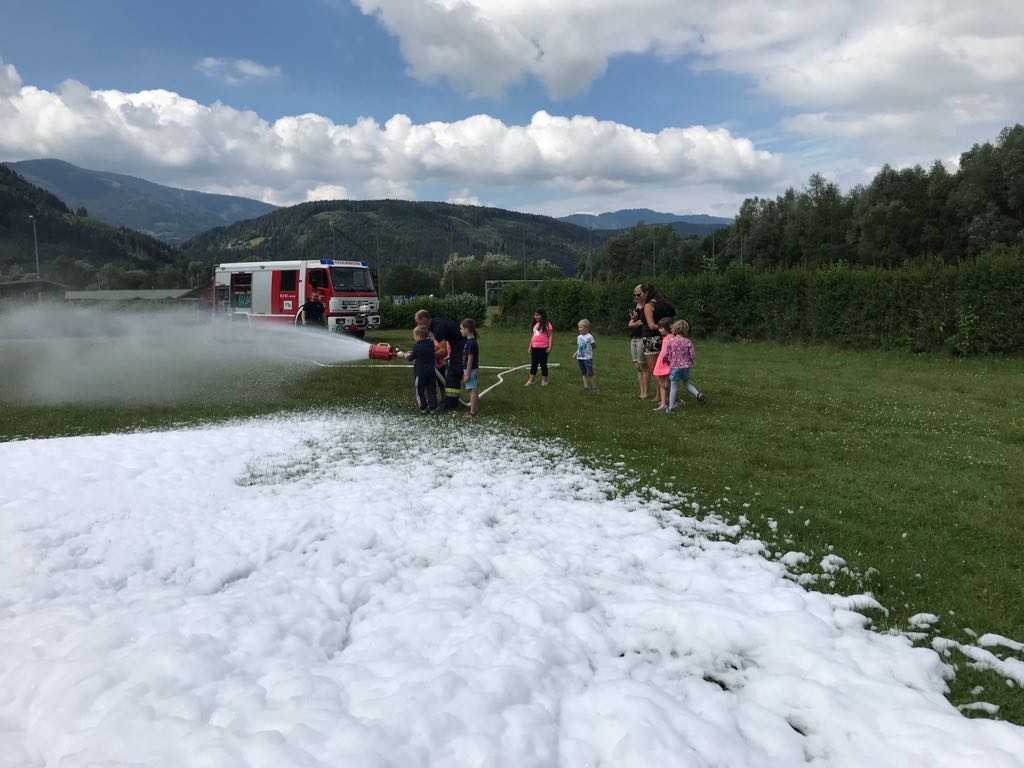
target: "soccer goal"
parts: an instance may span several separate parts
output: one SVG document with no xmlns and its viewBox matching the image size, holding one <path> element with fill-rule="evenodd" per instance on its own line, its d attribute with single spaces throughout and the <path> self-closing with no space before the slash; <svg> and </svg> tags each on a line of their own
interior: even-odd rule
<svg viewBox="0 0 1024 768">
<path fill-rule="evenodd" d="M 495 306 L 499 304 L 502 290 L 508 285 L 515 284 L 526 284 L 532 287 L 539 285 L 542 281 L 538 279 L 511 279 L 507 280 L 485 280 L 485 299 L 487 306 Z"/>
</svg>

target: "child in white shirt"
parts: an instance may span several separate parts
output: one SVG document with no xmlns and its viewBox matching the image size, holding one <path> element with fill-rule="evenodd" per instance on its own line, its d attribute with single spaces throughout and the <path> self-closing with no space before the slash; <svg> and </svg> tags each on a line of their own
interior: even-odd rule
<svg viewBox="0 0 1024 768">
<path fill-rule="evenodd" d="M 590 321 L 586 319 L 581 319 L 578 324 L 577 348 L 573 355 L 578 363 L 581 375 L 584 392 L 595 393 L 599 392 L 593 368 L 593 350 L 596 345 L 596 340 L 590 332 Z"/>
</svg>

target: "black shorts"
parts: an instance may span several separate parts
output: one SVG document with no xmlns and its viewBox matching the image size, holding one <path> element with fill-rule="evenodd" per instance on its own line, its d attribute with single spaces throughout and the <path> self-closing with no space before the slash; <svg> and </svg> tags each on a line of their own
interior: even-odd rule
<svg viewBox="0 0 1024 768">
<path fill-rule="evenodd" d="M 655 355 L 661 353 L 663 338 L 660 336 L 644 337 L 643 342 L 644 351 L 645 355 Z"/>
</svg>

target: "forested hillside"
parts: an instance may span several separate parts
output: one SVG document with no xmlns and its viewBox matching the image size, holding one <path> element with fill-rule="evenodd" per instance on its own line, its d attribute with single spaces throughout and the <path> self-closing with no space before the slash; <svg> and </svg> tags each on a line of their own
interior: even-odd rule
<svg viewBox="0 0 1024 768">
<path fill-rule="evenodd" d="M 200 235 L 181 246 L 185 257 L 213 262 L 307 258 L 337 258 L 366 260 L 376 269 L 381 260 L 386 267 L 395 264 L 413 265 L 440 273 L 452 253 L 482 257 L 488 253 L 501 253 L 530 262 L 546 259 L 572 275 L 578 258 L 586 252 L 591 243 L 597 248 L 608 236 L 547 217 L 492 208 L 434 202 L 415 202 L 395 200 L 353 201 L 315 201 L 282 209 L 253 220 L 241 222 Z"/>
<path fill-rule="evenodd" d="M 213 194 L 164 186 L 136 177 L 103 171 L 87 170 L 57 159 L 42 159 L 10 163 L 10 167 L 28 181 L 53 193 L 74 209 L 85 208 L 91 217 L 113 226 L 129 228 L 150 235 L 173 245 L 177 245 L 195 235 L 214 227 L 262 215 L 276 208 L 272 205 L 242 197 Z"/>
<path fill-rule="evenodd" d="M 702 236 L 733 223 L 733 219 L 700 214 L 683 215 L 660 212 L 645 208 L 639 209 L 625 209 L 597 214 L 574 214 L 559 218 L 559 221 L 576 224 L 587 228 L 611 230 L 625 230 L 642 223 L 650 225 L 671 224 L 678 233 L 685 236 L 694 234 Z"/>
<path fill-rule="evenodd" d="M 82 211 L 72 212 L 60 199 L 32 184 L 4 165 L 0 163 L 0 278 L 15 278 L 35 272 L 34 220 L 42 276 L 75 288 L 98 285 L 105 287 L 178 287 L 189 284 L 176 253 L 170 246 L 146 235 L 124 228 L 114 228 L 89 218 Z"/>
</svg>

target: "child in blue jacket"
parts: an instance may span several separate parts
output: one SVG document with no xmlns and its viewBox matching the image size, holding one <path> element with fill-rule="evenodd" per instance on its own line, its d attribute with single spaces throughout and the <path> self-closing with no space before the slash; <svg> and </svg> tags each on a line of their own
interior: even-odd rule
<svg viewBox="0 0 1024 768">
<path fill-rule="evenodd" d="M 413 331 L 414 343 L 412 350 L 405 357 L 413 362 L 413 367 L 417 406 L 422 414 L 431 414 L 437 410 L 435 347 L 434 342 L 430 338 L 429 330 L 423 326 L 416 326 Z"/>
</svg>

